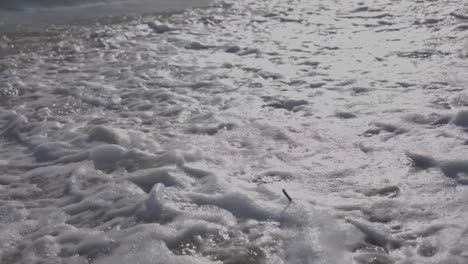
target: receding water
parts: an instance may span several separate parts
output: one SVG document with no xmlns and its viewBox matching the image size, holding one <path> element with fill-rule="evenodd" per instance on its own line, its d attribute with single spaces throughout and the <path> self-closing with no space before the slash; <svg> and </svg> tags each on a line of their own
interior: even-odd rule
<svg viewBox="0 0 468 264">
<path fill-rule="evenodd" d="M 119 16 L 132 16 L 147 13 L 158 13 L 179 11 L 188 8 L 208 6 L 212 1 L 210 0 L 5 0 L 0 3 L 0 25 L 10 25 L 25 24 L 30 27 L 38 24 L 42 26 L 52 23 L 61 24 L 79 21 L 85 23 L 87 19 L 93 21 L 97 18 L 110 17 L 115 18 Z"/>
<path fill-rule="evenodd" d="M 26 7 L 4 11 L 11 17 L 28 14 L 38 23 L 10 20 L 2 26 L 0 49 L 0 263 L 294 263 L 445 263 L 468 264 L 468 159 L 468 89 L 468 4 L 461 1 L 413 1 L 223 0 L 204 8 L 195 8 L 162 14 L 162 8 L 127 6 L 114 2 L 90 8 L 74 5 L 42 8 L 23 0 Z M 61 19 L 59 11 L 74 13 L 74 19 Z M 103 19 L 101 10 L 119 10 Z M 293 199 L 290 204 L 282 189 Z"/>
</svg>

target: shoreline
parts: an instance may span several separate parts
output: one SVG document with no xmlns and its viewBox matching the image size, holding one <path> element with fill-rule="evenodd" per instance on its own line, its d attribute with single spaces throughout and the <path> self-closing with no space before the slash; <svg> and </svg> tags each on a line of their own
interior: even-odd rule
<svg viewBox="0 0 468 264">
<path fill-rule="evenodd" d="M 85 28 L 92 29 L 90 28 L 127 23 L 133 21 L 144 20 L 148 17 L 165 17 L 179 14 L 191 9 L 209 8 L 214 1 L 212 0 L 199 0 L 195 5 L 187 6 L 183 8 L 173 9 L 166 8 L 154 11 L 124 13 L 115 13 L 104 15 L 97 15 L 97 12 L 83 16 L 76 16 L 64 18 L 65 14 L 60 17 L 57 16 L 34 23 L 30 22 L 24 23 L 3 23 L 0 20 L 0 58 L 24 52 L 30 52 L 37 51 L 44 47 L 44 43 L 57 42 L 62 40 L 68 36 L 78 34 Z M 186 0 L 180 0 L 185 2 Z M 0 13 L 1 18 L 2 12 Z"/>
<path fill-rule="evenodd" d="M 156 3 L 145 0 L 143 2 L 131 4 L 102 4 L 94 6 L 78 6 L 66 7 L 44 8 L 39 8 L 27 11 L 0 11 L 0 33 L 5 31 L 5 28 L 13 26 L 26 26 L 32 28 L 43 28 L 50 25 L 69 25 L 80 24 L 99 23 L 109 21 L 115 21 L 116 19 L 124 18 L 124 22 L 126 17 L 133 18 L 140 16 L 159 14 L 170 14 L 182 12 L 188 9 L 209 7 L 213 0 L 195 0 L 197 1 L 183 0 L 167 1 Z"/>
</svg>

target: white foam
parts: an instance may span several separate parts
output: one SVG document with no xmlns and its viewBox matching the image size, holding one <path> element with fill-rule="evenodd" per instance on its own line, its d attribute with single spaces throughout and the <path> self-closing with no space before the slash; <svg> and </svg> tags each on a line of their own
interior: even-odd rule
<svg viewBox="0 0 468 264">
<path fill-rule="evenodd" d="M 273 263 L 465 263 L 467 254 L 466 223 L 467 148 L 464 51 L 466 38 L 461 18 L 468 10 L 455 1 L 441 0 L 439 9 L 429 12 L 425 1 L 340 2 L 311 0 L 285 1 L 223 0 L 206 9 L 194 9 L 172 14 L 125 17 L 51 26 L 47 30 L 26 26 L 24 30 L 8 29 L 0 40 L 0 239 L 0 263 Z M 64 16 L 112 14 L 124 7 L 111 3 L 100 8 L 39 9 L 14 13 L 18 21 L 31 14 L 31 21 L 48 15 L 57 22 L 54 11 Z M 156 2 L 143 7 L 144 12 L 153 12 Z M 142 11 L 128 7 L 128 14 Z"/>
<path fill-rule="evenodd" d="M 196 204 L 201 205 L 214 205 L 218 207 L 222 208 L 230 212 L 238 218 L 243 218 L 259 220 L 265 220 L 278 218 L 277 214 L 273 212 L 264 209 L 257 205 L 251 200 L 247 197 L 241 194 L 237 193 L 230 193 L 230 194 L 210 196 L 198 194 L 192 194 L 189 196 Z"/>
<path fill-rule="evenodd" d="M 39 1 L 8 1 L 0 6 L 0 14 L 2 18 L 0 22 L 7 23 L 26 23 L 30 24 L 37 23 L 44 23 L 69 21 L 75 19 L 94 18 L 99 17 L 123 15 L 132 15 L 151 12 L 166 12 L 186 9 L 192 7 L 201 7 L 209 5 L 211 1 L 207 0 L 189 1 L 184 0 L 168 1 L 160 1 L 156 2 L 148 0 L 139 0 L 135 1 L 123 0 L 103 0 L 91 1 L 87 0 L 83 1 L 74 0 L 68 1 Z"/>
</svg>

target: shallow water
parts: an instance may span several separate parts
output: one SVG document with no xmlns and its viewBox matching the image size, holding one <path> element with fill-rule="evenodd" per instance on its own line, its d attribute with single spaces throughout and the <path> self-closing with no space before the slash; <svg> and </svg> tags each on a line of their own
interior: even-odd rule
<svg viewBox="0 0 468 264">
<path fill-rule="evenodd" d="M 43 28 L 48 25 L 52 24 L 56 24 L 60 25 L 76 23 L 80 24 L 99 23 L 109 21 L 116 21 L 143 14 L 152 13 L 168 13 L 177 12 L 189 8 L 208 6 L 213 0 L 8 0 L 0 2 L 0 31 L 10 31 L 21 32 L 25 30 L 16 28 L 17 25 L 27 25 L 26 29 L 36 28 Z"/>
<path fill-rule="evenodd" d="M 216 1 L 212 7 L 167 15 L 150 15 L 98 24 L 58 25 L 29 33 L 4 34 L 0 67 L 0 134 L 0 263 L 455 263 L 468 264 L 468 214 L 467 107 L 468 5 L 460 1 L 327 1 L 241 1 Z M 290 204 L 281 189 L 286 190 L 294 201 Z"/>
</svg>

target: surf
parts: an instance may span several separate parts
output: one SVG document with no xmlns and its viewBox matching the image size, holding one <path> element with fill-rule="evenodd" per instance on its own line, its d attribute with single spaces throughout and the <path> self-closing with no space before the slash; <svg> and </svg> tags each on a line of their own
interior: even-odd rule
<svg viewBox="0 0 468 264">
<path fill-rule="evenodd" d="M 206 7 L 213 1 L 209 0 L 198 0 L 194 1 L 188 0 L 67 0 L 63 1 L 55 0 L 8 0 L 0 2 L 0 24 L 24 24 L 47 23 L 60 23 L 79 20 L 85 20 L 94 18 L 124 16 L 129 16 L 150 13 L 163 13 L 174 12 L 191 8 Z"/>
</svg>

